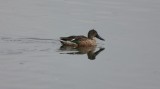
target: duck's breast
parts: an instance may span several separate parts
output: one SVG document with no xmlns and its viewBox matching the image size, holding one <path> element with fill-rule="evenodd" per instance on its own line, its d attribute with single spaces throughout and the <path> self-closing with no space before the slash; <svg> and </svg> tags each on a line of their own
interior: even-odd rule
<svg viewBox="0 0 160 89">
<path fill-rule="evenodd" d="M 86 39 L 88 40 L 81 41 L 79 44 L 79 46 L 95 46 L 96 44 L 96 40 L 95 39 L 91 40 L 93 39 Z"/>
</svg>

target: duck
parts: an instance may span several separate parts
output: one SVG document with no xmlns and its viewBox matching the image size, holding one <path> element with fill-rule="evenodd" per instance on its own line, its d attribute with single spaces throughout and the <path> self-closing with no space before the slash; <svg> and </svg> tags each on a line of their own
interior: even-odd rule
<svg viewBox="0 0 160 89">
<path fill-rule="evenodd" d="M 88 37 L 81 35 L 76 36 L 74 35 L 66 37 L 60 37 L 60 41 L 63 46 L 68 46 L 79 47 L 83 47 L 96 46 L 97 45 L 95 37 L 96 38 L 97 38 L 103 41 L 105 41 L 102 37 L 101 38 L 95 29 L 91 29 L 90 31 L 89 29 L 88 36 Z"/>
</svg>

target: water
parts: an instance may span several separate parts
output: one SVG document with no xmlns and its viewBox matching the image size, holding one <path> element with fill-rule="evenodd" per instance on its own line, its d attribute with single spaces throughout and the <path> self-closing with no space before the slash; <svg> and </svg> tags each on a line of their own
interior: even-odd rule
<svg viewBox="0 0 160 89">
<path fill-rule="evenodd" d="M 60 0 L 10 0 L 12 1 L 5 0 L 1 0 L 0 3 L 0 50 L 0 88 L 3 89 L 108 89 L 159 89 L 160 87 L 160 47 L 159 48 L 160 43 L 159 39 L 160 27 L 160 1 L 156 0 L 120 0 Z M 59 41 L 59 37 L 73 35 L 87 35 L 87 32 L 92 28 L 96 29 L 101 37 L 103 37 L 105 41 L 98 41 L 98 47 L 88 48 L 80 48 L 78 49 L 66 47 L 62 47 Z"/>
</svg>

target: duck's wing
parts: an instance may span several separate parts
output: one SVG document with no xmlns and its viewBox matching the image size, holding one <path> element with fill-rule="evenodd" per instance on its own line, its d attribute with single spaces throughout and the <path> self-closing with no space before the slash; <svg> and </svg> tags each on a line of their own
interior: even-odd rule
<svg viewBox="0 0 160 89">
<path fill-rule="evenodd" d="M 74 36 L 64 37 L 60 37 L 61 40 L 66 41 L 80 41 L 86 39 L 87 37 L 81 35 L 79 36 Z"/>
<path fill-rule="evenodd" d="M 70 36 L 68 37 L 60 37 L 60 40 L 66 41 L 70 41 L 76 37 L 77 36 Z"/>
<path fill-rule="evenodd" d="M 60 38 L 60 42 L 64 45 L 78 46 L 76 45 L 78 44 L 82 41 L 88 38 L 84 36 L 70 36 L 68 37 L 62 37 Z"/>
</svg>

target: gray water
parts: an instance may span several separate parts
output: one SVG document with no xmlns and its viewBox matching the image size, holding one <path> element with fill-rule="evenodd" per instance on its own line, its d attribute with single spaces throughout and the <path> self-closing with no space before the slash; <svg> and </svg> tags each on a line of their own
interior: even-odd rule
<svg viewBox="0 0 160 89">
<path fill-rule="evenodd" d="M 160 0 L 1 0 L 0 3 L 0 89 L 159 89 L 160 87 L 160 45 L 160 29 Z M 93 28 L 97 30 L 100 36 L 102 36 L 105 40 L 104 42 L 99 40 L 97 47 L 93 48 L 93 53 L 98 53 L 97 55 L 89 56 L 87 54 L 88 52 L 83 51 L 91 48 L 78 49 L 62 48 L 58 37 L 73 35 L 87 35 L 88 31 Z"/>
</svg>

